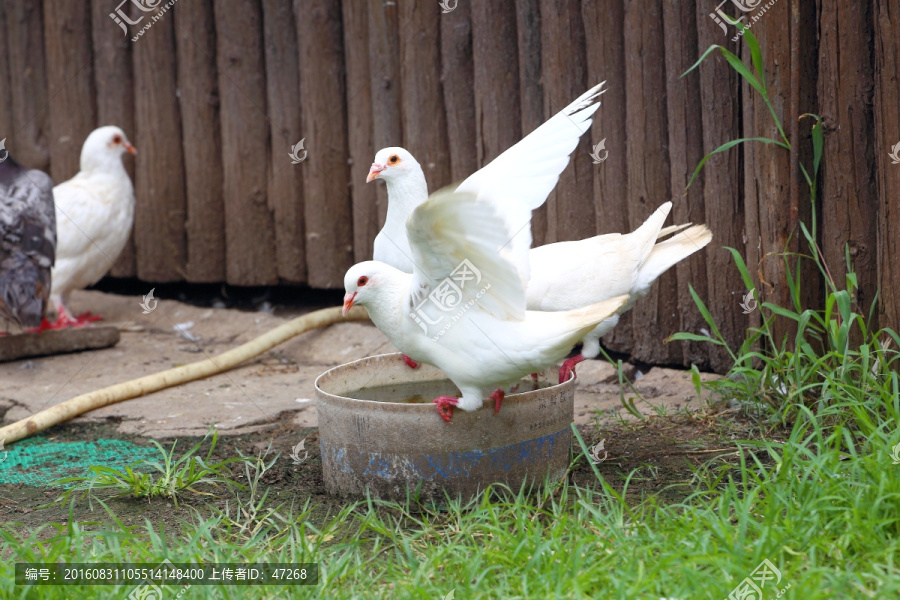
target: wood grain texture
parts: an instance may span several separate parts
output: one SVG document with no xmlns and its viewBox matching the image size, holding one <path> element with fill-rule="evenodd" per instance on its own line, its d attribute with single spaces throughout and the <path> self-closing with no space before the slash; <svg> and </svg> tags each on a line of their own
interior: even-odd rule
<svg viewBox="0 0 900 600">
<path fill-rule="evenodd" d="M 510 0 L 476 0 L 472 6 L 473 41 L 476 138 L 478 166 L 484 166 L 522 138 L 518 57 L 518 47 L 515 2 Z"/>
<path fill-rule="evenodd" d="M 440 54 L 440 25 L 441 13 L 438 6 L 426 3 L 400 3 L 399 34 L 401 65 L 401 80 L 403 144 L 416 158 L 424 171 L 429 190 L 436 190 L 451 183 L 450 155 L 447 128 L 447 119 L 440 76 L 441 65 Z"/>
<path fill-rule="evenodd" d="M 95 89 L 93 79 L 93 57 L 91 33 L 91 12 L 88 0 L 77 0 L 61 3 L 44 0 L 44 32 L 47 80 L 49 84 L 48 105 L 50 127 L 49 146 L 51 162 L 50 175 L 57 183 L 71 178 L 79 171 L 81 149 L 84 141 L 95 127 L 96 119 Z"/>
<path fill-rule="evenodd" d="M 218 80 L 221 108 L 222 160 L 223 167 L 226 256 L 226 281 L 238 285 L 266 285 L 278 282 L 272 216 L 267 203 L 269 135 L 266 108 L 265 66 L 263 52 L 261 7 L 257 3 L 232 0 L 214 2 L 216 29 Z"/>
<path fill-rule="evenodd" d="M 880 290 L 880 325 L 897 330 L 900 325 L 900 236 L 897 231 L 900 213 L 900 165 L 894 164 L 889 155 L 891 149 L 900 143 L 900 76 L 900 43 L 900 0 L 875 0 L 872 19 L 874 27 L 875 84 L 873 104 L 874 111 L 877 182 L 880 205 L 878 220 L 878 279 Z"/>
<path fill-rule="evenodd" d="M 307 140 L 308 158 L 303 162 L 306 224 L 306 251 L 310 285 L 319 288 L 341 288 L 345 271 L 353 264 L 352 208 L 349 184 L 347 136 L 347 119 L 342 25 L 340 0 L 329 0 L 314 4 L 295 0 L 295 14 L 301 15 L 297 20 L 301 70 L 301 93 L 303 136 Z"/>
<path fill-rule="evenodd" d="M 585 33 L 579 2 L 575 0 L 544 0 L 541 4 L 541 42 L 544 89 L 544 116 L 546 120 L 584 93 L 588 87 L 586 78 Z M 590 158 L 591 143 L 587 136 L 583 136 L 578 146 L 571 156 L 570 163 L 561 175 L 558 185 L 547 201 L 547 242 L 582 239 L 594 234 L 594 208 L 592 203 L 593 164 Z"/>
<path fill-rule="evenodd" d="M 374 122 L 370 68 L 369 35 L 369 4 L 351 0 L 342 0 L 345 62 L 347 71 L 347 107 L 349 162 L 349 182 L 352 201 L 354 262 L 361 262 L 372 258 L 374 239 L 380 228 L 377 201 L 377 185 L 367 185 L 365 180 L 375 151 L 373 140 Z"/>
<path fill-rule="evenodd" d="M 96 96 L 98 126 L 111 125 L 119 126 L 129 138 L 134 138 L 135 133 L 134 120 L 134 86 L 131 41 L 109 17 L 110 9 L 109 2 L 105 0 L 91 0 L 91 27 L 93 50 L 94 87 Z M 116 277 L 134 277 L 136 273 L 136 260 L 133 234 L 110 271 L 109 275 Z M 134 182 L 135 164 L 133 160 L 126 160 L 125 165 L 130 177 Z M 140 147 L 139 141 L 132 139 L 133 143 Z"/>
<path fill-rule="evenodd" d="M 164 13 L 133 46 L 135 94 L 135 127 L 134 142 L 140 153 L 136 160 L 135 195 L 136 199 L 134 237 L 137 261 L 137 276 L 147 282 L 168 282 L 182 280 L 184 276 L 185 248 L 184 238 L 185 208 L 184 162 L 176 77 L 174 23 L 173 15 Z"/>
<path fill-rule="evenodd" d="M 699 58 L 695 23 L 697 3 L 693 0 L 663 0 L 663 17 L 666 25 L 664 29 L 668 134 L 668 151 L 670 159 L 670 186 L 673 208 L 669 223 L 705 223 L 705 207 L 702 185 L 686 188 L 694 169 L 703 157 L 702 107 L 699 88 L 696 79 L 690 80 L 679 77 Z M 706 250 L 700 250 L 675 266 L 679 330 L 698 334 L 708 327 L 689 293 L 690 286 L 703 298 L 708 297 L 706 263 Z M 695 342 L 675 342 L 670 345 L 680 345 L 684 364 L 708 368 L 707 349 L 711 344 Z"/>
<path fill-rule="evenodd" d="M 441 30 L 442 86 L 446 110 L 452 181 L 462 181 L 481 166 L 476 147 L 476 100 L 477 78 L 473 58 L 473 41 L 474 17 L 483 18 L 469 3 L 460 3 L 454 11 L 442 15 L 440 22 Z"/>
<path fill-rule="evenodd" d="M 373 120 L 373 149 L 370 158 L 365 162 L 367 174 L 368 168 L 378 149 L 402 144 L 400 52 L 398 35 L 399 19 L 397 3 L 392 0 L 369 0 L 368 37 L 370 64 L 370 86 Z M 372 183 L 376 190 L 379 228 L 385 221 L 387 210 L 387 198 L 386 187 L 381 183 Z M 354 172 L 354 176 L 358 176 L 360 170 Z"/>
<path fill-rule="evenodd" d="M 859 285 L 858 300 L 862 314 L 867 314 L 878 288 L 877 265 L 878 199 L 876 185 L 875 135 L 872 108 L 874 85 L 874 58 L 871 52 L 871 6 L 865 3 L 851 3 L 838 0 L 820 0 L 821 36 L 818 54 L 820 113 L 826 123 L 820 192 L 821 200 L 821 245 L 827 263 L 836 283 L 844 284 L 846 272 L 845 249 L 849 245 L 849 252 Z"/>
<path fill-rule="evenodd" d="M 540 0 L 520 0 L 515 3 L 516 10 L 521 124 L 521 131 L 524 137 L 539 126 L 544 121 L 544 95 L 542 77 L 541 25 Z M 532 226 L 533 246 L 544 245 L 547 233 L 547 203 L 532 213 Z"/>
<path fill-rule="evenodd" d="M 670 162 L 668 148 L 667 104 L 662 0 L 644 2 L 625 0 L 626 127 L 628 172 L 628 208 L 631 231 L 640 226 L 659 205 L 671 197 Z M 679 329 L 676 275 L 671 269 L 658 279 L 647 296 L 636 303 L 632 310 L 634 323 L 640 325 L 633 328 L 633 357 L 637 360 L 659 364 L 681 364 L 682 349 L 674 344 L 664 345 L 663 340 Z"/>
<path fill-rule="evenodd" d="M 173 16 L 175 21 L 177 69 L 185 170 L 185 184 L 187 197 L 185 229 L 186 259 L 184 274 L 187 281 L 199 283 L 223 281 L 225 277 L 225 216 L 223 200 L 223 176 L 219 89 L 216 68 L 216 43 L 215 20 L 212 0 L 196 0 L 179 6 Z"/>
<path fill-rule="evenodd" d="M 305 224 L 303 164 L 294 164 L 288 153 L 302 138 L 302 124 L 301 120 L 299 47 L 292 0 L 263 0 L 264 38 L 270 147 L 268 194 L 268 204 L 273 215 L 278 276 L 283 281 L 294 283 L 305 283 L 307 276 L 305 245 Z"/>
<path fill-rule="evenodd" d="M 703 252 L 707 275 L 707 293 L 704 299 L 725 339 L 734 351 L 743 340 L 750 321 L 739 305 L 747 292 L 732 257 L 725 247 L 735 248 L 743 254 L 745 249 L 742 157 L 746 146 L 740 145 L 728 151 L 714 155 L 707 162 L 692 187 L 702 190 L 705 213 L 704 221 L 713 232 L 713 240 Z M 683 78 L 687 84 L 699 88 L 701 105 L 702 145 L 704 155 L 726 142 L 742 137 L 740 100 L 741 87 L 738 75 L 719 53 L 714 53 L 697 69 Z M 696 9 L 697 51 L 702 53 L 713 44 L 726 44 L 721 30 L 709 17 L 709 7 L 698 1 Z M 729 354 L 723 349 L 706 344 L 705 350 L 711 368 L 718 372 L 725 372 L 732 364 Z M 757 311 L 749 316 L 754 319 L 760 315 Z M 731 50 L 735 49 L 731 42 L 727 42 Z"/>
<path fill-rule="evenodd" d="M 601 96 L 601 106 L 594 115 L 592 128 L 589 134 L 592 147 L 604 140 L 608 154 L 605 161 L 593 167 L 593 202 L 595 214 L 595 232 L 600 233 L 625 233 L 631 230 L 628 208 L 628 166 L 626 150 L 626 85 L 624 27 L 624 0 L 585 0 L 582 6 L 586 37 L 587 79 L 590 84 L 606 81 L 604 88 L 609 90 Z M 632 312 L 622 315 L 616 328 L 604 337 L 603 342 L 606 347 L 618 352 L 629 353 L 632 347 Z"/>
</svg>

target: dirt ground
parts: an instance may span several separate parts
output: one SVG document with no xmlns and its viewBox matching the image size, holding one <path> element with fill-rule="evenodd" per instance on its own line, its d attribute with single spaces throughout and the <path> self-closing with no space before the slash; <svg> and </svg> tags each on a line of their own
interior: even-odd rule
<svg viewBox="0 0 900 600">
<path fill-rule="evenodd" d="M 198 307 L 162 297 L 151 314 L 143 314 L 140 296 L 113 295 L 94 290 L 74 293 L 71 303 L 75 313 L 89 310 L 106 318 L 104 322 L 121 328 L 121 341 L 114 348 L 0 363 L 0 417 L 6 425 L 71 397 L 194 361 L 211 359 L 276 327 L 302 311 L 277 315 L 224 308 Z M 213 423 L 224 434 L 248 433 L 286 421 L 298 429 L 317 426 L 314 380 L 330 367 L 368 356 L 397 351 L 371 323 L 345 323 L 301 335 L 229 372 L 92 411 L 76 419 L 72 423 L 114 423 L 117 435 L 136 434 L 158 438 L 203 435 Z M 640 376 L 637 368 L 626 364 L 626 374 L 639 377 L 634 386 L 647 402 L 637 401 L 636 407 L 646 415 L 701 407 L 687 371 L 654 367 Z M 604 361 L 594 360 L 579 364 L 576 391 L 576 423 L 585 424 L 598 413 L 609 419 L 623 413 L 615 369 Z M 193 324 L 187 331 L 192 340 L 174 330 L 176 325 Z"/>
<path fill-rule="evenodd" d="M 96 410 L 39 434 L 42 439 L 58 442 L 115 439 L 149 447 L 151 438 L 170 440 L 176 437 L 183 453 L 215 424 L 221 435 L 214 457 L 220 459 L 257 454 L 269 447 L 281 456 L 265 477 L 270 506 L 312 501 L 322 518 L 346 502 L 328 497 L 323 486 L 317 437 L 314 380 L 320 373 L 336 365 L 367 356 L 395 351 L 385 337 L 369 323 L 346 323 L 302 335 L 228 373 Z M 195 306 L 163 298 L 151 314 L 142 314 L 140 298 L 89 291 L 74 294 L 72 305 L 76 312 L 90 310 L 121 328 L 121 341 L 113 348 L 0 364 L 0 414 L 5 425 L 76 395 L 197 360 L 208 359 L 262 334 L 303 311 L 257 312 Z M 702 417 L 705 403 L 698 401 L 688 372 L 655 367 L 642 375 L 635 366 L 626 365 L 626 373 L 636 378 L 635 387 L 645 399 L 635 404 L 643 414 L 656 416 L 639 423 L 622 408 L 615 369 L 603 361 L 588 361 L 579 365 L 576 389 L 576 421 L 590 445 L 604 438 L 608 457 L 597 465 L 602 475 L 617 487 L 633 469 L 641 469 L 629 488 L 634 496 L 688 482 L 692 466 L 734 449 L 729 437 L 742 428 Z M 0 522 L 20 522 L 28 528 L 68 520 L 68 507 L 58 504 L 38 509 L 60 496 L 61 488 L 35 487 L 19 483 L 0 485 Z M 173 525 L 189 516 L 191 507 L 209 510 L 208 496 L 196 496 L 176 506 L 171 501 L 112 500 L 110 506 L 126 525 L 143 523 L 144 518 Z M 91 513 L 86 500 L 74 507 L 77 520 L 108 520 L 97 504 Z M 595 479 L 589 464 L 583 459 L 570 475 L 577 483 L 588 484 Z M 292 447 L 305 438 L 310 459 L 298 466 L 288 456 Z M 176 331 L 175 325 L 190 323 L 191 340 Z M 211 505 L 222 505 L 227 494 L 220 489 Z"/>
</svg>

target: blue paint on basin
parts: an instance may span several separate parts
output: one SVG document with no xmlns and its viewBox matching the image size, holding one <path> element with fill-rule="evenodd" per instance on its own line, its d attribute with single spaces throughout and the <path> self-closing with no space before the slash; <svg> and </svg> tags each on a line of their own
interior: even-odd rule
<svg viewBox="0 0 900 600">
<path fill-rule="evenodd" d="M 563 440 L 567 440 L 571 429 L 565 428 L 555 433 L 498 448 L 422 455 L 414 462 L 410 456 L 378 452 L 357 451 L 363 463 L 367 465 L 364 471 L 357 474 L 362 477 L 374 477 L 387 480 L 402 479 L 408 480 L 413 479 L 431 480 L 467 477 L 478 467 L 496 472 L 507 472 L 524 463 L 543 464 L 551 457 L 554 447 Z M 353 451 L 345 447 L 335 447 L 320 439 L 323 463 L 346 473 L 354 473 L 348 460 L 348 454 Z"/>
</svg>

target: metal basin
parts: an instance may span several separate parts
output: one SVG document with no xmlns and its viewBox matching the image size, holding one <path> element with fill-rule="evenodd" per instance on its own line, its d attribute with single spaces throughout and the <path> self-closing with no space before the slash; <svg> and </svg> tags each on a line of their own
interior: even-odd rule
<svg viewBox="0 0 900 600">
<path fill-rule="evenodd" d="M 316 381 L 319 434 L 325 485 L 329 493 L 342 496 L 362 496 L 368 492 L 374 497 L 402 500 L 409 494 L 423 500 L 443 500 L 446 495 L 467 499 L 494 483 L 503 483 L 517 491 L 524 481 L 538 485 L 548 476 L 554 481 L 562 477 L 568 468 L 574 405 L 574 379 L 555 386 L 559 371 L 553 368 L 540 375 L 540 389 L 528 377 L 522 380 L 518 393 L 507 395 L 498 414 L 493 412 L 493 401 L 488 400 L 480 410 L 471 413 L 456 409 L 451 425 L 442 421 L 430 399 L 455 389 L 439 369 L 425 364 L 414 370 L 405 365 L 399 353 L 371 357 L 338 366 L 320 375 Z M 412 392 L 421 395 L 421 402 L 408 402 Z"/>
</svg>

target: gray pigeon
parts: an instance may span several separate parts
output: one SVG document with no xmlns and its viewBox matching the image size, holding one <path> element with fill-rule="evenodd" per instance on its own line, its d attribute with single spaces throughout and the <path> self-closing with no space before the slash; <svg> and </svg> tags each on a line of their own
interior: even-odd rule
<svg viewBox="0 0 900 600">
<path fill-rule="evenodd" d="M 22 167 L 8 155 L 0 164 L 0 321 L 14 322 L 23 327 L 36 327 L 40 325 L 51 289 L 51 268 L 55 263 L 56 240 L 56 224 L 52 180 L 46 173 Z"/>
</svg>

